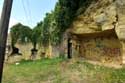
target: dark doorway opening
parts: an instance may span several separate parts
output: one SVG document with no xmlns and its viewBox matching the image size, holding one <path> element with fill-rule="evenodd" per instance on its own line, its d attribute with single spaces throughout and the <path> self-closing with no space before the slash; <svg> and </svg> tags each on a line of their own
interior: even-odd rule
<svg viewBox="0 0 125 83">
<path fill-rule="evenodd" d="M 68 59 L 71 59 L 72 57 L 72 46 L 71 39 L 69 37 L 67 42 L 68 44 Z"/>
</svg>

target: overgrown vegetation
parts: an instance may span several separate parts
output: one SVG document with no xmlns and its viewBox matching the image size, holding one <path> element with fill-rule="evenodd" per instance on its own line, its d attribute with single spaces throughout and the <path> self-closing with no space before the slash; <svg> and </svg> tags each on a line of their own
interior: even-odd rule
<svg viewBox="0 0 125 83">
<path fill-rule="evenodd" d="M 11 64 L 6 64 L 4 69 L 3 78 L 3 83 L 125 83 L 125 68 L 119 69 L 108 68 L 100 66 L 90 64 L 81 59 L 77 60 L 69 60 L 61 58 L 57 58 L 53 59 L 45 59 L 34 61 L 21 61 L 19 65 Z"/>
<path fill-rule="evenodd" d="M 25 43 L 30 42 L 30 38 L 32 30 L 27 26 L 22 25 L 22 24 L 19 23 L 15 25 L 11 28 L 10 33 L 12 41 L 11 39 L 11 45 L 14 46 L 15 46 L 15 45 L 19 40 L 19 43 Z"/>
<path fill-rule="evenodd" d="M 41 22 L 39 23 L 38 23 L 36 27 L 32 29 L 32 30 L 31 34 L 30 39 L 33 45 L 33 47 L 35 50 L 38 43 L 41 47 L 41 42 L 40 44 L 41 39 L 41 35 L 42 29 L 41 30 L 42 22 Z"/>
<path fill-rule="evenodd" d="M 94 1 L 97 1 L 95 0 L 59 0 L 56 4 L 55 9 L 49 13 L 46 13 L 46 15 L 44 19 L 44 20 L 39 23 L 38 24 L 33 30 L 31 33 L 32 34 L 29 34 L 30 33 L 26 31 L 22 28 L 25 32 L 21 33 L 24 35 L 22 36 L 23 38 L 21 38 L 23 42 L 25 38 L 25 37 L 23 37 L 25 35 L 28 35 L 24 33 L 28 33 L 31 37 L 29 38 L 33 44 L 34 48 L 35 47 L 37 43 L 38 43 L 44 46 L 45 47 L 49 45 L 49 44 L 53 45 L 57 45 L 61 43 L 63 34 L 70 26 L 72 23 L 75 17 L 76 17 L 82 13 L 84 13 L 84 12 L 89 5 Z M 13 27 L 19 27 L 23 25 L 19 24 Z M 17 40 L 17 39 L 15 40 L 11 40 L 15 43 Z M 11 33 L 15 32 L 12 28 Z M 20 34 L 15 35 L 18 36 Z M 17 34 L 18 32 L 18 31 L 16 32 Z M 17 38 L 19 37 L 15 37 Z M 27 28 L 28 30 L 28 27 Z"/>
</svg>

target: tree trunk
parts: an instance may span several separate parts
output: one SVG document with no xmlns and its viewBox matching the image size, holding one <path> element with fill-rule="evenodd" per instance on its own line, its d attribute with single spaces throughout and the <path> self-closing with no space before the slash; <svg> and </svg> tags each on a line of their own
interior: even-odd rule
<svg viewBox="0 0 125 83">
<path fill-rule="evenodd" d="M 36 45 L 38 44 L 34 43 L 33 46 L 34 49 L 36 49 Z"/>
</svg>

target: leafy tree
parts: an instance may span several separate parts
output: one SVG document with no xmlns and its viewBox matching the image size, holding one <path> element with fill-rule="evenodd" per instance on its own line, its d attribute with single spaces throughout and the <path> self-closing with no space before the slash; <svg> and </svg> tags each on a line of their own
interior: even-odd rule
<svg viewBox="0 0 125 83">
<path fill-rule="evenodd" d="M 17 42 L 19 38 L 20 34 L 20 29 L 21 31 L 20 27 L 21 29 L 22 24 L 19 23 L 19 24 L 13 26 L 10 31 L 11 39 L 11 45 L 14 46 Z"/>
<path fill-rule="evenodd" d="M 52 14 L 51 13 L 47 13 L 45 18 L 44 19 L 42 27 L 42 35 L 41 33 L 42 37 L 41 40 L 42 38 L 42 45 L 44 46 L 48 46 L 50 41 L 51 33 L 50 32 L 51 22 L 51 18 Z"/>
<path fill-rule="evenodd" d="M 31 35 L 32 33 L 32 29 L 27 26 L 22 26 L 21 30 L 20 31 L 20 41 L 18 42 L 25 43 L 30 42 Z"/>
<path fill-rule="evenodd" d="M 10 32 L 11 36 L 11 45 L 13 46 L 19 41 L 21 43 L 25 43 L 30 41 L 30 37 L 31 33 L 32 30 L 27 26 L 25 26 L 20 23 L 19 23 L 15 25 L 11 28 Z"/>
<path fill-rule="evenodd" d="M 62 40 L 63 33 L 69 28 L 73 21 L 76 16 L 84 12 L 86 8 L 90 5 L 91 1 L 92 2 L 97 0 L 59 0 L 56 4 L 54 11 L 52 13 L 53 15 L 51 23 L 54 25 L 50 26 L 53 28 L 52 39 L 52 43 L 55 45 L 60 44 Z M 55 22 L 52 22 L 53 21 Z"/>
<path fill-rule="evenodd" d="M 50 26 L 49 26 L 51 30 L 51 43 L 54 45 L 56 45 L 60 43 L 62 38 L 62 36 L 66 29 L 68 29 L 70 25 L 71 24 L 73 19 L 74 19 L 76 11 L 77 11 L 78 5 L 78 0 L 59 0 L 57 3 L 53 12 L 51 12 L 51 18 L 49 22 L 51 23 L 48 23 L 52 25 Z"/>
<path fill-rule="evenodd" d="M 36 49 L 37 42 L 38 43 L 40 43 L 41 33 L 42 22 L 38 23 L 36 27 L 32 30 L 31 38 L 31 42 L 32 42 L 34 48 Z"/>
</svg>

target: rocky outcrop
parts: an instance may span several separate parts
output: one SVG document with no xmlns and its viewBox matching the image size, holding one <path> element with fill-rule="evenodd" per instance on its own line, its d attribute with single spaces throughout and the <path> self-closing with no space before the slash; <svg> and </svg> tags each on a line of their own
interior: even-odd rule
<svg viewBox="0 0 125 83">
<path fill-rule="evenodd" d="M 85 12 L 77 17 L 71 26 L 72 30 L 72 32 L 77 34 L 86 33 L 92 33 L 105 30 L 109 29 L 113 29 L 113 27 L 116 31 L 119 38 L 120 39 L 124 39 L 125 35 L 125 0 L 95 0 L 86 10 Z"/>
<path fill-rule="evenodd" d="M 124 65 L 125 63 L 125 41 L 124 43 L 125 37 L 125 0 L 116 0 L 116 8 L 117 10 L 116 11 L 118 15 L 119 19 L 118 18 L 118 23 L 116 29 L 117 34 L 120 40 L 121 40 L 122 47 L 122 51 L 123 57 L 122 55 L 123 59 L 122 57 L 123 61 L 122 59 Z"/>
<path fill-rule="evenodd" d="M 125 41 L 124 43 L 125 37 L 125 0 L 93 0 L 93 2 L 88 6 L 90 7 L 86 8 L 85 12 L 78 16 L 76 18 L 73 22 L 69 29 L 71 33 L 79 38 L 78 40 L 82 40 L 80 42 L 88 39 L 89 40 L 93 40 L 93 41 L 97 39 L 97 38 L 92 38 L 90 37 L 94 37 L 95 34 L 102 35 L 102 32 L 107 31 L 110 33 L 111 31 L 109 30 L 113 30 L 115 32 L 112 32 L 116 35 L 115 39 L 114 37 L 110 35 L 106 37 L 107 33 L 104 33 L 104 37 L 97 37 L 100 39 L 102 44 L 103 40 L 107 40 L 103 42 L 105 42 L 105 44 L 109 44 L 109 46 L 105 46 L 109 48 L 111 48 L 107 50 L 105 51 L 108 52 L 109 50 L 109 53 L 105 55 L 108 55 L 113 52 L 110 49 L 119 48 L 120 49 L 119 54 L 120 54 L 120 58 L 119 61 L 123 61 L 123 64 L 125 64 Z M 95 51 L 95 49 L 92 53 L 93 48 L 99 48 L 95 46 L 95 47 L 92 48 L 92 50 L 85 50 L 93 54 Z M 83 48 L 87 49 L 90 47 L 84 47 L 85 43 L 85 42 L 81 44 L 80 44 Z M 104 51 L 104 49 L 100 49 L 95 56 L 99 54 L 98 53 L 102 51 Z M 119 45 L 119 47 L 112 47 L 115 45 Z M 117 40 L 117 43 L 113 44 L 113 42 L 116 42 Z M 110 45 L 109 43 L 109 41 L 111 41 Z M 115 56 L 116 53 L 113 54 Z M 115 40 L 112 39 L 114 38 Z M 102 45 L 101 48 L 103 47 Z M 85 54 L 88 55 L 90 54 Z M 108 43 L 107 41 L 108 39 Z M 83 52 L 82 50 L 81 52 Z M 115 50 L 114 52 L 116 52 Z M 98 57 L 100 56 L 96 56 Z M 101 34 L 98 34 L 99 33 Z M 79 37 L 80 36 L 82 37 Z M 87 42 L 88 44 L 88 41 Z"/>
<path fill-rule="evenodd" d="M 116 27 L 117 34 L 119 37 L 119 39 L 124 40 L 125 38 L 125 0 L 116 0 L 116 6 L 117 10 L 116 11 L 118 15 L 118 19 L 119 17 L 118 21 L 117 28 Z"/>
</svg>

